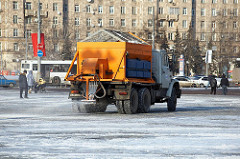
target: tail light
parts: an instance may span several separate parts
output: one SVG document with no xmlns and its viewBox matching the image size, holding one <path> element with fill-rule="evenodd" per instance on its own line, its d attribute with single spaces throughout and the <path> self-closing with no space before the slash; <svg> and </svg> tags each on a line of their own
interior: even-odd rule
<svg viewBox="0 0 240 159">
<path fill-rule="evenodd" d="M 77 90 L 71 90 L 71 94 L 78 94 L 80 92 Z"/>
<path fill-rule="evenodd" d="M 128 95 L 128 92 L 119 92 L 119 95 Z"/>
</svg>

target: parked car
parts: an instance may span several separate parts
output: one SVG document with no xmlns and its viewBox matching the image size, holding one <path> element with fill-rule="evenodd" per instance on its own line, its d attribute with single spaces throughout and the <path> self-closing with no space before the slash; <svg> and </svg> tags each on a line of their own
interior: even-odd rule
<svg viewBox="0 0 240 159">
<path fill-rule="evenodd" d="M 183 76 L 176 76 L 174 77 L 173 78 L 173 79 L 177 79 L 178 80 L 181 87 L 196 87 L 199 86 L 195 83 L 193 83 L 193 82 L 189 77 Z"/>
<path fill-rule="evenodd" d="M 4 77 L 4 75 L 0 75 L 0 86 L 13 87 L 16 85 L 16 81 L 12 80 L 9 80 Z"/>
<path fill-rule="evenodd" d="M 193 83 L 194 83 L 200 87 L 203 87 L 201 88 L 206 87 L 207 87 L 209 83 L 208 78 L 207 76 L 197 76 L 192 79 Z M 217 87 L 220 87 L 220 84 L 221 78 L 215 78 L 217 81 Z"/>
</svg>

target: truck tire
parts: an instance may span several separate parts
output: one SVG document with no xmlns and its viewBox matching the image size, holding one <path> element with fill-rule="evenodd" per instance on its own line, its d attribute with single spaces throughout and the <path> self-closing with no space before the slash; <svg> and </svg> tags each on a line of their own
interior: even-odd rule
<svg viewBox="0 0 240 159">
<path fill-rule="evenodd" d="M 96 112 L 105 112 L 109 103 L 107 98 L 105 97 L 106 98 L 97 99 L 96 104 Z"/>
<path fill-rule="evenodd" d="M 146 88 L 141 88 L 138 93 L 138 112 L 143 113 L 145 113 L 149 112 L 151 104 L 151 95 L 148 89 Z"/>
<path fill-rule="evenodd" d="M 11 87 L 14 87 L 14 85 L 15 84 L 11 83 L 10 82 L 9 87 L 13 88 Z"/>
<path fill-rule="evenodd" d="M 168 99 L 167 104 L 168 111 L 172 112 L 176 110 L 177 101 L 176 88 L 173 88 L 172 93 L 170 98 Z"/>
<path fill-rule="evenodd" d="M 130 100 L 116 101 L 116 106 L 118 110 L 118 113 L 123 114 L 133 114 L 137 113 L 138 107 L 138 94 L 136 90 L 137 89 L 132 88 L 130 98 Z"/>
</svg>

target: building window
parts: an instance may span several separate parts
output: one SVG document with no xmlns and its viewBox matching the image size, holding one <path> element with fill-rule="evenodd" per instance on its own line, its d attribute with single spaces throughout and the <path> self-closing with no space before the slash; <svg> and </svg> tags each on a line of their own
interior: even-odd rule
<svg viewBox="0 0 240 159">
<path fill-rule="evenodd" d="M 159 14 L 163 14 L 163 7 L 159 7 Z"/>
<path fill-rule="evenodd" d="M 238 0 L 233 0 L 233 3 L 236 4 L 238 3 Z"/>
<path fill-rule="evenodd" d="M 182 26 L 183 28 L 187 28 L 187 21 L 185 20 L 182 21 Z"/>
<path fill-rule="evenodd" d="M 27 37 L 30 38 L 31 36 L 31 29 L 27 29 L 26 31 L 27 33 Z"/>
<path fill-rule="evenodd" d="M 87 13 L 91 13 L 91 6 L 89 5 L 86 6 L 86 11 Z"/>
<path fill-rule="evenodd" d="M 2 23 L 2 19 L 0 14 L 0 25 Z"/>
<path fill-rule="evenodd" d="M 132 21 L 132 27 L 136 27 L 137 25 L 137 21 L 138 20 L 134 19 Z"/>
<path fill-rule="evenodd" d="M 216 33 L 213 33 L 212 36 L 212 41 L 216 41 Z"/>
<path fill-rule="evenodd" d="M 152 27 L 153 25 L 153 20 L 152 19 L 148 19 L 148 27 Z"/>
<path fill-rule="evenodd" d="M 30 17 L 26 17 L 26 24 L 31 24 L 32 22 L 32 17 L 28 16 Z"/>
<path fill-rule="evenodd" d="M 175 8 L 171 7 L 169 9 L 169 14 L 172 15 L 179 15 L 179 8 Z"/>
<path fill-rule="evenodd" d="M 126 20 L 125 19 L 121 19 L 121 26 L 124 27 L 126 26 Z"/>
<path fill-rule="evenodd" d="M 59 50 L 59 48 L 58 44 L 54 44 L 54 52 L 58 52 Z"/>
<path fill-rule="evenodd" d="M 13 2 L 13 9 L 16 10 L 18 9 L 18 2 L 14 1 Z"/>
<path fill-rule="evenodd" d="M 163 0 L 158 0 L 159 2 L 163 2 Z"/>
<path fill-rule="evenodd" d="M 126 14 L 126 7 L 121 7 L 121 14 Z"/>
<path fill-rule="evenodd" d="M 103 26 L 103 19 L 98 19 L 98 26 L 101 27 Z"/>
<path fill-rule="evenodd" d="M 148 7 L 148 14 L 153 14 L 153 7 Z"/>
<path fill-rule="evenodd" d="M 223 4 L 227 4 L 227 0 L 223 0 Z"/>
<path fill-rule="evenodd" d="M 227 29 L 227 24 L 224 20 L 223 24 L 223 28 L 226 29 Z"/>
<path fill-rule="evenodd" d="M 90 32 L 87 32 L 86 35 L 86 37 L 89 37 L 91 35 Z"/>
<path fill-rule="evenodd" d="M 57 25 L 58 21 L 57 17 L 53 17 L 53 24 L 56 25 Z"/>
<path fill-rule="evenodd" d="M 58 37 L 58 32 L 55 28 L 53 31 L 53 37 L 56 38 Z"/>
<path fill-rule="evenodd" d="M 205 16 L 205 8 L 201 8 L 201 16 Z"/>
<path fill-rule="evenodd" d="M 187 8 L 183 8 L 183 15 L 187 15 Z"/>
<path fill-rule="evenodd" d="M 223 16 L 227 16 L 227 9 L 223 9 Z"/>
<path fill-rule="evenodd" d="M 205 28 L 205 21 L 201 21 L 201 28 Z"/>
<path fill-rule="evenodd" d="M 31 5 L 32 7 L 32 3 L 30 2 L 26 2 L 26 6 L 24 7 L 28 10 L 31 10 L 32 9 Z"/>
<path fill-rule="evenodd" d="M 18 43 L 14 43 L 14 51 L 19 51 Z"/>
<path fill-rule="evenodd" d="M 80 12 L 80 6 L 79 5 L 75 5 L 75 12 Z"/>
<path fill-rule="evenodd" d="M 238 16 L 238 9 L 233 9 L 233 16 Z"/>
<path fill-rule="evenodd" d="M 13 29 L 13 37 L 17 37 L 18 35 L 18 29 Z"/>
<path fill-rule="evenodd" d="M 159 23 L 159 27 L 162 27 L 160 28 L 164 27 L 164 20 L 160 20 Z"/>
<path fill-rule="evenodd" d="M 186 3 L 187 1 L 188 0 L 183 0 L 183 3 Z"/>
<path fill-rule="evenodd" d="M 132 7 L 132 14 L 135 15 L 137 14 L 137 8 L 136 7 Z"/>
<path fill-rule="evenodd" d="M 57 3 L 53 3 L 53 11 L 58 11 L 58 4 Z"/>
<path fill-rule="evenodd" d="M 91 25 L 91 20 L 92 19 L 88 18 L 87 17 L 86 22 L 87 27 L 90 27 Z"/>
<path fill-rule="evenodd" d="M 109 19 L 109 26 L 112 26 L 110 27 L 114 26 L 114 19 Z"/>
<path fill-rule="evenodd" d="M 237 22 L 235 22 L 237 21 L 233 22 L 233 29 L 237 29 Z"/>
<path fill-rule="evenodd" d="M 183 33 L 182 34 L 182 39 L 185 40 L 187 39 L 187 33 L 185 32 Z"/>
<path fill-rule="evenodd" d="M 75 38 L 76 40 L 80 39 L 80 34 L 79 30 L 76 30 L 75 33 Z"/>
<path fill-rule="evenodd" d="M 212 0 L 213 5 L 214 4 L 217 3 L 217 0 Z"/>
<path fill-rule="evenodd" d="M 205 0 L 201 0 L 201 3 L 205 3 Z"/>
<path fill-rule="evenodd" d="M 168 40 L 173 40 L 173 33 L 168 33 Z"/>
<path fill-rule="evenodd" d="M 75 26 L 79 26 L 80 24 L 80 22 L 79 17 L 76 17 L 75 20 Z"/>
<path fill-rule="evenodd" d="M 152 33 L 148 33 L 148 40 L 152 40 Z"/>
<path fill-rule="evenodd" d="M 233 51 L 235 54 L 238 53 L 238 47 L 236 46 L 235 45 Z"/>
<path fill-rule="evenodd" d="M 33 47 L 32 43 L 29 43 L 28 45 L 28 49 L 29 51 L 33 51 Z"/>
<path fill-rule="evenodd" d="M 98 6 L 98 13 L 101 14 L 103 13 L 103 6 Z"/>
<path fill-rule="evenodd" d="M 2 37 L 2 29 L 0 27 L 0 37 Z"/>
<path fill-rule="evenodd" d="M 175 21 L 171 20 L 169 21 L 168 22 L 168 27 L 172 28 L 174 24 L 174 22 Z"/>
<path fill-rule="evenodd" d="M 216 22 L 214 21 L 212 21 L 212 29 L 216 29 Z"/>
<path fill-rule="evenodd" d="M 212 8 L 212 16 L 217 16 L 217 12 L 215 8 Z"/>
<path fill-rule="evenodd" d="M 2 51 L 2 42 L 0 42 L 0 51 Z"/>
<path fill-rule="evenodd" d="M 110 14 L 114 14 L 114 7 L 112 6 L 109 7 L 109 12 Z"/>
<path fill-rule="evenodd" d="M 16 24 L 18 23 L 18 19 L 17 15 L 13 15 L 13 23 Z"/>
<path fill-rule="evenodd" d="M 205 41 L 205 35 L 206 34 L 202 33 L 200 35 L 200 41 Z"/>
<path fill-rule="evenodd" d="M 66 4 L 64 4 L 63 9 L 64 12 L 67 12 L 68 10 L 68 5 Z"/>
</svg>

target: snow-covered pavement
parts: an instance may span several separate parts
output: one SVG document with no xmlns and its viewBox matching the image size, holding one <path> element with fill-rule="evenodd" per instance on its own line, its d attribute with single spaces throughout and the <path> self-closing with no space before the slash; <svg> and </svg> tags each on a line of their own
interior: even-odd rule
<svg viewBox="0 0 240 159">
<path fill-rule="evenodd" d="M 115 106 L 110 105 L 105 113 L 91 114 L 82 114 L 74 113 L 71 108 L 71 102 L 68 98 L 68 92 L 51 92 L 35 94 L 30 94 L 28 99 L 20 99 L 18 90 L 0 88 L 0 158 L 14 158 L 21 159 L 25 158 L 56 159 L 66 158 L 70 159 L 77 158 L 161 158 L 221 158 L 240 158 L 240 103 L 239 96 L 230 96 L 202 94 L 184 95 L 178 101 L 177 111 L 169 113 L 166 108 L 166 103 L 161 104 L 157 104 L 151 107 L 151 112 L 146 114 L 138 114 L 130 115 L 118 114 Z"/>
</svg>

